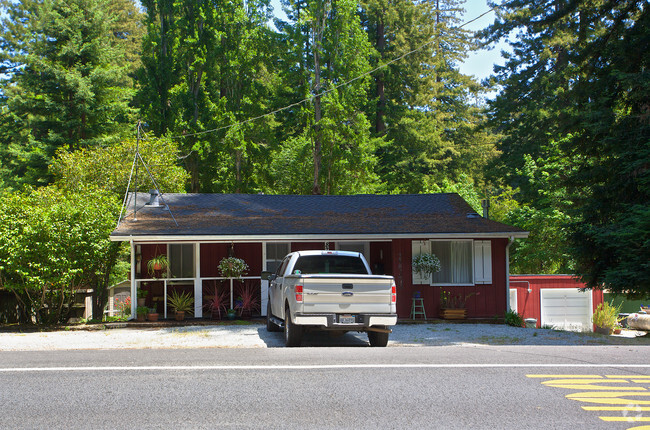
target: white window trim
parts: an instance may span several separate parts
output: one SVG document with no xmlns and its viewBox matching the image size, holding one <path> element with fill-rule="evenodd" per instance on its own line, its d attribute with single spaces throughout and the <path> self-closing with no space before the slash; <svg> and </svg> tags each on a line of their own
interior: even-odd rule
<svg viewBox="0 0 650 430">
<path fill-rule="evenodd" d="M 474 239 L 430 239 L 430 242 L 469 242 L 471 245 L 471 267 L 472 283 L 433 283 L 433 276 L 430 278 L 432 279 L 430 285 L 433 286 L 439 286 L 443 287 L 448 286 L 475 286 L 475 279 L 474 255 Z M 433 252 L 431 246 L 429 252 Z"/>
</svg>

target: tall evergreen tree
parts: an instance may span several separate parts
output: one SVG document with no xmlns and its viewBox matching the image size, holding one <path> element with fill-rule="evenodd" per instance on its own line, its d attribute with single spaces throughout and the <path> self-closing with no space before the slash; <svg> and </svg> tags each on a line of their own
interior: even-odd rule
<svg viewBox="0 0 650 430">
<path fill-rule="evenodd" d="M 20 2 L 6 1 L 2 3 L 8 15 L 2 20 L 2 34 L 0 38 L 1 58 L 7 78 L 1 82 L 4 104 L 2 112 L 0 146 L 0 174 L 7 186 L 17 187 L 25 183 L 37 185 L 47 184 L 51 179 L 46 169 L 58 149 L 70 151 L 80 148 L 110 144 L 126 134 L 132 126 L 133 112 L 129 105 L 133 92 L 133 83 L 128 74 L 125 42 L 136 36 L 124 31 L 129 21 L 138 19 L 137 14 L 119 16 L 122 11 L 111 9 L 116 4 L 114 0 L 91 0 L 41 1 L 25 0 Z"/>
<path fill-rule="evenodd" d="M 264 113 L 270 109 L 270 100 L 276 84 L 268 50 L 273 49 L 275 42 L 267 24 L 270 18 L 267 0 L 224 3 L 211 0 L 199 1 L 183 1 L 151 0 L 142 2 L 146 9 L 148 34 L 144 47 L 143 85 L 140 97 L 150 128 L 158 135 L 171 135 L 181 139 L 181 148 L 186 154 L 184 161 L 190 175 L 189 189 L 194 192 L 203 191 L 254 191 L 259 190 L 260 162 L 265 159 L 264 150 L 273 131 L 273 123 L 269 120 L 234 127 L 230 126 Z"/>
<path fill-rule="evenodd" d="M 470 77 L 462 75 L 457 68 L 459 64 L 475 46 L 471 39 L 472 33 L 459 27 L 463 12 L 461 0 L 439 0 L 416 3 L 409 0 L 369 0 L 363 3 L 366 19 L 366 28 L 377 52 L 376 63 L 378 67 L 408 53 L 403 60 L 391 64 L 374 74 L 375 84 L 371 94 L 372 103 L 368 108 L 374 119 L 374 131 L 376 136 L 385 136 L 388 143 L 380 149 L 380 174 L 387 190 L 393 192 L 414 192 L 433 191 L 447 179 L 458 181 L 461 174 L 481 175 L 479 166 L 494 156 L 493 139 L 479 128 L 483 120 L 482 110 L 474 102 L 484 89 Z M 476 160 L 482 160 L 477 167 Z"/>
<path fill-rule="evenodd" d="M 309 97 L 310 103 L 291 113 L 290 123 L 295 124 L 294 135 L 285 138 L 271 168 L 274 173 L 275 183 L 281 186 L 275 192 L 293 192 L 323 194 L 342 194 L 356 192 L 368 192 L 374 189 L 376 181 L 373 171 L 376 162 L 374 154 L 378 141 L 370 136 L 370 124 L 363 110 L 365 96 L 370 79 L 362 76 L 369 70 L 369 58 L 371 49 L 362 27 L 355 3 L 345 0 L 311 0 L 300 2 L 284 2 L 285 8 L 290 21 L 279 26 L 283 29 L 287 48 L 286 59 L 295 61 L 284 77 L 298 84 L 293 90 L 294 100 Z M 300 171 L 301 175 L 285 175 L 286 170 Z M 308 157 L 311 169 L 305 171 L 305 157 Z"/>
</svg>

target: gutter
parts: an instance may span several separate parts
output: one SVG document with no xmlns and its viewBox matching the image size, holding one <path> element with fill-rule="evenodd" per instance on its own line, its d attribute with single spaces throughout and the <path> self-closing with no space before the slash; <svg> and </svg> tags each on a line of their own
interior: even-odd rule
<svg viewBox="0 0 650 430">
<path fill-rule="evenodd" d="M 457 239 L 461 238 L 476 239 L 519 238 L 528 238 L 528 232 L 497 232 L 493 233 L 459 232 L 447 232 L 445 233 L 418 233 L 354 234 L 302 234 L 290 235 L 284 234 L 264 235 L 198 235 L 194 234 L 182 235 L 175 234 L 135 235 L 110 235 L 110 241 L 128 241 L 132 240 L 141 243 L 180 242 L 187 242 L 218 243 L 272 241 L 284 242 L 299 241 L 341 241 L 348 240 L 359 241 L 363 240 L 372 241 L 383 241 L 397 239 Z"/>
</svg>

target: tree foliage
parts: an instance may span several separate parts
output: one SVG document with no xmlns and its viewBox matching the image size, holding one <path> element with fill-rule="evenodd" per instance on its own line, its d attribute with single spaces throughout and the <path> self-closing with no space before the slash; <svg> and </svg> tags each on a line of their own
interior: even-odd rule
<svg viewBox="0 0 650 430">
<path fill-rule="evenodd" d="M 51 180 L 46 169 L 58 149 L 70 150 L 114 143 L 127 132 L 127 124 L 132 123 L 134 113 L 129 104 L 133 95 L 133 82 L 129 75 L 128 61 L 135 61 L 127 56 L 128 46 L 136 36 L 129 34 L 128 25 L 138 18 L 134 11 L 131 15 L 113 11 L 111 7 L 119 3 L 114 0 L 89 0 L 45 1 L 24 0 L 18 2 L 3 0 L 2 5 L 8 14 L 2 21 L 2 35 L 0 39 L 0 58 L 6 78 L 0 81 L 5 101 L 1 122 L 0 173 L 6 185 L 16 188 L 23 184 L 44 185 Z"/>
<path fill-rule="evenodd" d="M 102 287 L 104 299 L 99 308 L 100 316 L 106 301 L 108 277 L 119 252 L 119 244 L 111 242 L 108 237 L 115 225 L 119 205 L 116 199 L 99 190 L 86 187 L 76 190 L 64 189 L 54 185 L 24 192 L 4 193 L 0 201 L 0 287 L 14 291 L 25 311 L 36 323 L 53 324 L 66 322 L 71 312 L 75 291 L 82 288 L 96 289 Z"/>
</svg>

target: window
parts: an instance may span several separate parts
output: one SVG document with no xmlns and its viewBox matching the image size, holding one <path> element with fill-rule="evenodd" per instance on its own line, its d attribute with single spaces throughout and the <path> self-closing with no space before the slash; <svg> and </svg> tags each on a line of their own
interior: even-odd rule
<svg viewBox="0 0 650 430">
<path fill-rule="evenodd" d="M 430 243 L 427 239 L 427 241 L 412 241 L 412 259 L 419 255 L 430 252 Z M 423 275 L 418 272 L 412 271 L 412 282 L 414 285 L 421 284 L 431 284 L 431 276 Z"/>
<path fill-rule="evenodd" d="M 473 284 L 473 275 L 472 240 L 460 241 L 434 241 L 431 242 L 431 252 L 437 256 L 441 263 L 441 270 L 433 275 L 433 284 L 442 284 L 469 285 Z"/>
<path fill-rule="evenodd" d="M 294 274 L 298 271 L 302 274 L 328 274 L 332 273 L 337 274 L 369 274 L 361 259 L 357 257 L 341 256 L 329 256 L 317 255 L 315 256 L 302 256 L 298 259 L 294 268 Z"/>
<path fill-rule="evenodd" d="M 170 273 L 172 278 L 194 278 L 194 244 L 169 244 L 169 263 Z"/>
<path fill-rule="evenodd" d="M 266 270 L 271 272 L 275 272 L 282 262 L 283 258 L 289 253 L 289 243 L 266 243 Z"/>
<path fill-rule="evenodd" d="M 474 241 L 474 256 L 475 284 L 488 284 L 492 283 L 492 272 L 491 249 L 491 241 L 487 240 L 488 241 Z"/>
</svg>

